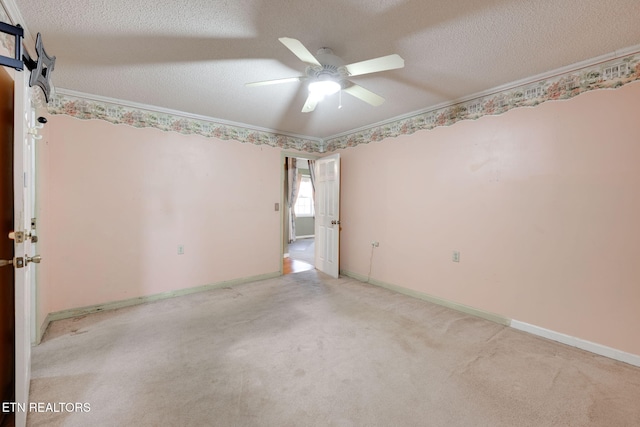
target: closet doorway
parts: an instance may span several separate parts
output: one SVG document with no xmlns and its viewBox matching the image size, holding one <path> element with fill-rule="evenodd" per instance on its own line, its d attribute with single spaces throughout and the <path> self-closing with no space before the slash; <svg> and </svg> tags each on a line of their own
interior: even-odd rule
<svg viewBox="0 0 640 427">
<path fill-rule="evenodd" d="M 313 159 L 286 156 L 284 160 L 284 216 L 283 269 L 283 274 L 288 274 L 315 269 L 315 219 Z"/>
</svg>

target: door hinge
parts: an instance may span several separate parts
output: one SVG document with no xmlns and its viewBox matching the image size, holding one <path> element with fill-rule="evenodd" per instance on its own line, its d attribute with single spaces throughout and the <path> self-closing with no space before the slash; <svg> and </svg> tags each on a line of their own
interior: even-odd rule
<svg viewBox="0 0 640 427">
<path fill-rule="evenodd" d="M 32 218 L 31 221 L 31 228 L 32 230 L 36 230 L 37 221 L 36 218 Z"/>
</svg>

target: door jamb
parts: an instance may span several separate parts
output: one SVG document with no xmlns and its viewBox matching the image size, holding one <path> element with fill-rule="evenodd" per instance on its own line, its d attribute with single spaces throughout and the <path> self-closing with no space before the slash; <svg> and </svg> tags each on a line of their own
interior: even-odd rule
<svg viewBox="0 0 640 427">
<path fill-rule="evenodd" d="M 284 275 L 283 266 L 284 253 L 285 229 L 284 225 L 286 208 L 285 205 L 285 179 L 284 166 L 285 158 L 289 157 L 302 158 L 309 160 L 318 160 L 322 156 L 304 152 L 297 152 L 282 150 L 280 158 L 280 208 L 280 224 L 279 255 L 280 268 L 279 266 L 280 275 Z"/>
</svg>

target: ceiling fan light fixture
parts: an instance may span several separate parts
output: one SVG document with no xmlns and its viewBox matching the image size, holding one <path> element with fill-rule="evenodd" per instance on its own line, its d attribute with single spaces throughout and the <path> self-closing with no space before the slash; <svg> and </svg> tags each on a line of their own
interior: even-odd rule
<svg viewBox="0 0 640 427">
<path fill-rule="evenodd" d="M 319 99 L 322 99 L 326 96 L 331 95 L 341 90 L 341 86 L 339 83 L 332 80 L 318 80 L 310 83 L 308 88 L 311 95 Z"/>
<path fill-rule="evenodd" d="M 246 86 L 259 86 L 299 81 L 308 81 L 308 95 L 301 112 L 306 113 L 313 111 L 319 102 L 323 101 L 325 97 L 332 94 L 345 92 L 373 106 L 378 106 L 385 102 L 384 98 L 347 79 L 350 77 L 396 69 L 404 67 L 404 61 L 399 55 L 394 54 L 345 65 L 343 60 L 333 54 L 331 49 L 324 47 L 318 50 L 315 57 L 299 40 L 287 37 L 282 37 L 278 40 L 303 62 L 307 64 L 304 75 L 295 77 L 247 83 Z M 342 104 L 340 99 L 338 108 L 341 108 Z"/>
</svg>

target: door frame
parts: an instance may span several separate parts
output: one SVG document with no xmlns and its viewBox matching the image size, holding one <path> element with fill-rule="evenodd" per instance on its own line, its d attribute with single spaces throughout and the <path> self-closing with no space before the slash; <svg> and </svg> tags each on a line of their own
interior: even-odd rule
<svg viewBox="0 0 640 427">
<path fill-rule="evenodd" d="M 288 212 L 288 208 L 285 204 L 286 197 L 285 190 L 286 187 L 284 166 L 285 164 L 285 159 L 289 157 L 302 158 L 309 160 L 317 160 L 321 158 L 321 156 L 308 153 L 282 150 L 280 158 L 280 197 L 280 230 L 279 251 L 280 255 L 279 259 L 280 265 L 279 269 L 280 275 L 284 275 L 283 264 L 285 249 L 285 244 L 287 237 L 285 234 L 285 222 L 287 218 L 285 214 Z"/>
</svg>

